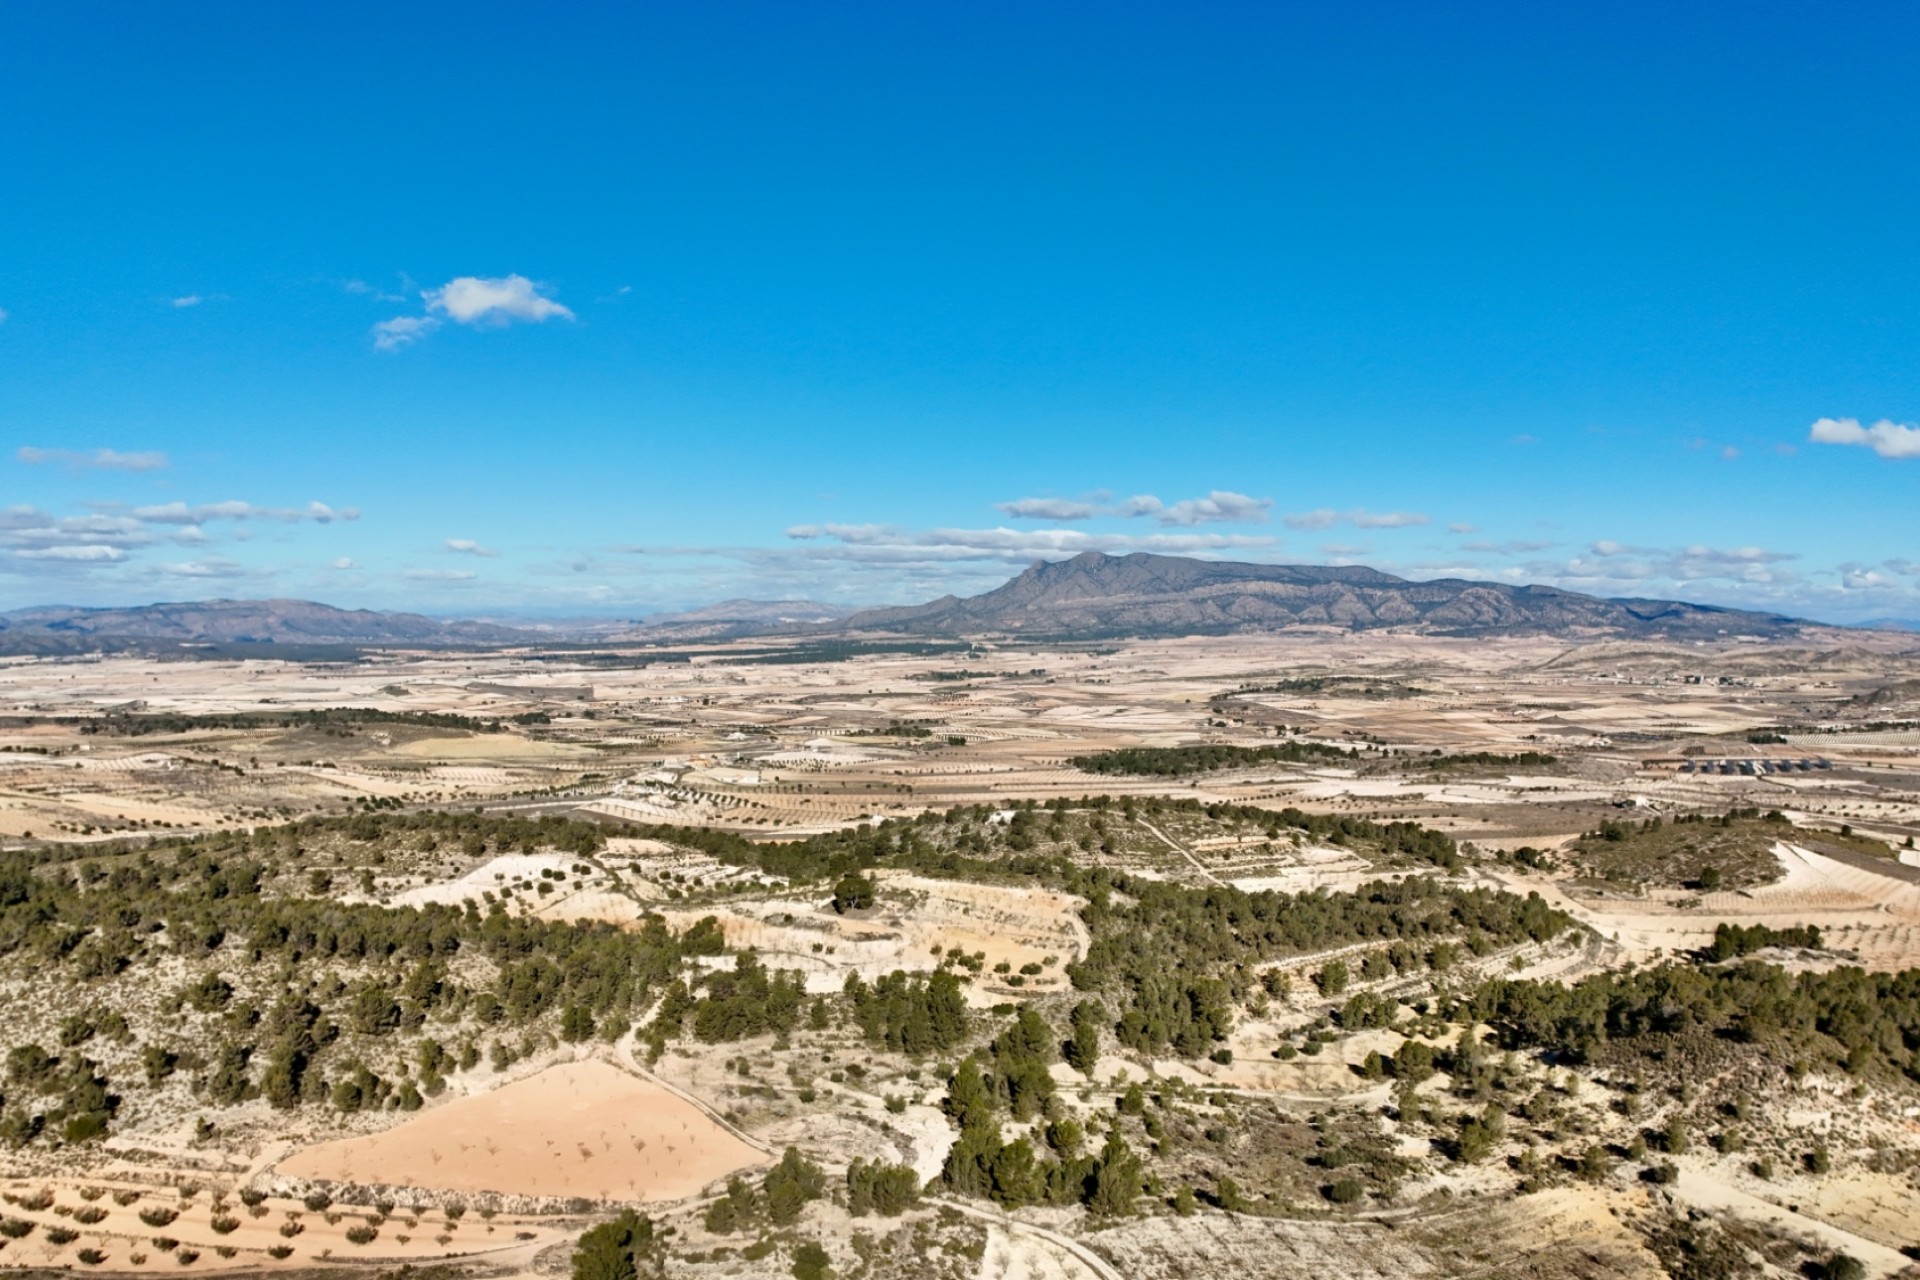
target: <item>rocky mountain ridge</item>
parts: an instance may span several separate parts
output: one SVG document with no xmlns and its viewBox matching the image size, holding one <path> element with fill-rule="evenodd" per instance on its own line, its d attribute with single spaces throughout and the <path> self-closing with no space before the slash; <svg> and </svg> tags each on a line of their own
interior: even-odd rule
<svg viewBox="0 0 1920 1280">
<path fill-rule="evenodd" d="M 1402 628 L 1457 635 L 1607 635 L 1691 640 L 1753 636 L 1771 638 L 1798 635 L 1815 625 L 1773 614 L 1654 599 L 1605 599 L 1551 587 L 1450 579 L 1417 582 L 1359 566 L 1276 565 L 1214 561 L 1140 553 L 1118 556 L 1089 551 L 1065 561 L 1036 563 L 1001 587 L 967 599 L 948 596 L 922 605 L 861 611 L 846 620 L 845 628 L 933 635 L 1004 633 L 1064 638 L 1157 637 L 1323 626 L 1347 629 Z"/>
</svg>

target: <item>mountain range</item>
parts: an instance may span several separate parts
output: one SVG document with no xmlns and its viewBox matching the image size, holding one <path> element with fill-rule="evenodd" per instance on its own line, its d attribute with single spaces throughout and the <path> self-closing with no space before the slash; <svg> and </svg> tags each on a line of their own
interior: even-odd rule
<svg viewBox="0 0 1920 1280">
<path fill-rule="evenodd" d="M 1252 564 L 1135 553 L 1118 557 L 1090 551 L 1065 561 L 1036 563 L 1006 583 L 980 595 L 854 612 L 811 602 L 735 601 L 580 634 L 331 606 L 298 600 L 218 600 L 118 608 L 40 607 L 0 613 L 0 654 L 38 654 L 126 651 L 233 653 L 363 647 L 504 647 L 562 642 L 625 643 L 880 631 L 942 638 L 996 634 L 1053 639 L 1147 638 L 1267 631 L 1309 626 L 1357 630 L 1392 628 L 1461 636 L 1545 635 L 1680 640 L 1794 637 L 1825 627 L 1781 615 L 1654 599 L 1597 597 L 1551 587 L 1450 579 L 1412 581 L 1366 567 Z"/>
<path fill-rule="evenodd" d="M 352 610 L 299 600 L 275 599 L 165 603 L 119 608 L 41 606 L 0 613 L 0 652 L 12 654 L 49 654 L 127 651 L 174 651 L 197 646 L 302 648 L 375 645 L 448 647 L 527 644 L 541 639 L 536 633 L 480 622 L 435 619 L 412 613 Z"/>
<path fill-rule="evenodd" d="M 1360 566 L 1295 566 L 1226 562 L 1138 553 L 1118 557 L 1091 551 L 1064 561 L 1036 563 L 1001 587 L 967 599 L 948 596 L 923 605 L 862 611 L 841 624 L 849 630 L 882 630 L 924 635 L 1003 633 L 1060 638 L 1160 637 L 1327 626 L 1349 629 L 1401 628 L 1453 635 L 1603 635 L 1684 640 L 1747 636 L 1779 637 L 1799 634 L 1811 625 L 1785 616 L 1663 600 L 1601 598 L 1544 586 L 1522 586 L 1457 579 L 1414 581 Z"/>
</svg>

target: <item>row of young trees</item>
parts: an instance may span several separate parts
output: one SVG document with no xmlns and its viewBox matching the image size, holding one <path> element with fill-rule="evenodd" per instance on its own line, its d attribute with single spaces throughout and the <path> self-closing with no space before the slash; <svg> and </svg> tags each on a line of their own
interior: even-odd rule
<svg viewBox="0 0 1920 1280">
<path fill-rule="evenodd" d="M 1817 926 L 1807 925 L 1775 928 L 1764 925 L 1744 926 L 1723 922 L 1716 926 L 1714 938 L 1705 951 L 1706 958 L 1715 962 L 1722 962 L 1773 947 L 1819 950 L 1825 949 L 1823 935 Z"/>
<path fill-rule="evenodd" d="M 281 711 L 197 714 L 154 712 L 111 712 L 99 717 L 55 717 L 51 723 L 78 726 L 81 733 L 139 737 L 209 730 L 257 730 L 267 728 L 293 729 L 303 727 L 334 728 L 371 724 L 389 724 L 490 733 L 500 732 L 505 723 L 528 725 L 552 723 L 547 712 L 520 713 L 504 720 L 469 717 L 460 714 L 344 707 Z"/>
<path fill-rule="evenodd" d="M 1270 763 L 1299 763 L 1352 759 L 1357 752 L 1317 742 L 1291 741 L 1277 744 L 1256 746 L 1221 744 L 1198 744 L 1170 747 L 1144 747 L 1124 748 L 1071 758 L 1070 764 L 1084 772 L 1113 775 L 1158 776 L 1182 776 L 1230 768 L 1244 768 Z"/>
</svg>

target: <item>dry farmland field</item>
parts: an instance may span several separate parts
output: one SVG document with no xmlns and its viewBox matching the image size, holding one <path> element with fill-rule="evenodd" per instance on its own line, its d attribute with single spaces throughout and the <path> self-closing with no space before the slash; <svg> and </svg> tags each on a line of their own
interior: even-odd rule
<svg viewBox="0 0 1920 1280">
<path fill-rule="evenodd" d="M 772 639 L 542 651 L 369 651 L 337 663 L 78 657 L 0 660 L 0 1266 L 29 1273 L 554 1276 L 622 1230 L 636 1275 L 1028 1278 L 1892 1275 L 1913 1268 L 1920 1227 L 1920 646 L 1880 633 L 1843 644 L 1484 641 L 1304 630 L 1267 636 L 1084 644 Z"/>
</svg>

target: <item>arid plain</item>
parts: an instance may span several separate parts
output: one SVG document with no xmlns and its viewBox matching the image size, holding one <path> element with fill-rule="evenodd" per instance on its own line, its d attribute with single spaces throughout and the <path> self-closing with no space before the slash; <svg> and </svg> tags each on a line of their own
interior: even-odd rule
<svg viewBox="0 0 1920 1280">
<path fill-rule="evenodd" d="M 492 1021 L 486 999 L 511 1005 L 505 963 L 473 946 L 413 970 L 457 999 L 393 990 L 394 1024 L 345 1016 L 324 1087 L 272 1101 L 265 1039 L 223 1086 L 220 1050 L 283 1018 L 277 983 L 306 982 L 317 1025 L 382 982 L 359 960 L 312 972 L 236 936 L 189 953 L 170 915 L 150 956 L 105 977 L 8 958 L 6 1048 L 41 1047 L 60 1067 L 11 1056 L 5 1106 L 23 1115 L 81 1060 L 118 1092 L 105 1133 L 10 1130 L 3 1266 L 125 1272 L 455 1266 L 480 1274 L 559 1273 L 580 1231 L 630 1203 L 672 1232 L 657 1262 L 671 1276 L 783 1275 L 799 1242 L 819 1242 L 841 1276 L 1516 1275 L 1654 1274 L 1717 1249 L 1723 1274 L 1795 1274 L 1843 1255 L 1876 1275 L 1904 1269 L 1920 1238 L 1920 1106 L 1911 1043 L 1882 1046 L 1904 1073 L 1702 1051 L 1712 1079 L 1673 1075 L 1680 1060 L 1581 1057 L 1487 1034 L 1485 1054 L 1453 1047 L 1482 1024 L 1448 1002 L 1497 979 L 1569 983 L 1699 956 L 1735 925 L 1786 975 L 1920 967 L 1920 643 L 1869 632 L 1831 645 L 1492 641 L 1331 632 L 1071 645 L 753 639 L 659 649 L 368 653 L 349 663 L 24 658 L 0 663 L 0 841 L 83 893 L 165 848 L 259 861 L 261 894 L 641 936 L 714 935 L 673 962 L 694 1033 L 669 1033 L 657 994 L 569 1029 L 572 1005 Z M 954 1175 L 956 1060 L 1024 1008 L 1063 1028 L 1086 982 L 1069 972 L 1104 946 L 1102 889 L 1057 876 L 972 874 L 927 859 L 1041 857 L 1123 878 L 1113 893 L 1132 905 L 1145 885 L 1316 901 L 1425 877 L 1554 909 L 1570 922 L 1534 936 L 1476 934 L 1405 965 L 1385 934 L 1251 959 L 1205 1052 L 1111 1033 L 1095 1062 L 1051 1061 L 1042 1118 L 1061 1165 L 1104 1130 L 1145 1155 L 1140 1208 L 1106 1216 L 1054 1197 L 971 1193 Z M 839 1181 L 855 1159 L 909 1166 L 927 1191 L 896 1216 L 869 1217 L 837 1189 L 783 1221 L 763 1204 L 715 1214 L 730 1176 L 747 1191 L 792 1147 Z M 894 975 L 957 976 L 975 1030 L 931 1053 L 875 1039 L 856 996 Z M 766 846 L 878 831 L 929 851 L 867 872 L 870 897 L 845 902 L 833 878 L 748 859 L 695 828 Z M 701 1010 L 742 962 L 790 982 L 795 1022 L 708 1034 Z M 1210 768 L 1157 772 L 1093 766 L 1106 752 L 1210 745 L 1227 749 Z M 424 841 L 391 825 L 423 812 L 524 823 Z M 1454 851 L 1430 866 L 1395 843 L 1399 822 L 1445 834 Z M 1437 1072 L 1394 1071 L 1413 1043 L 1438 1053 Z M 1033 1120 L 1014 1099 L 1008 1142 Z"/>
</svg>

